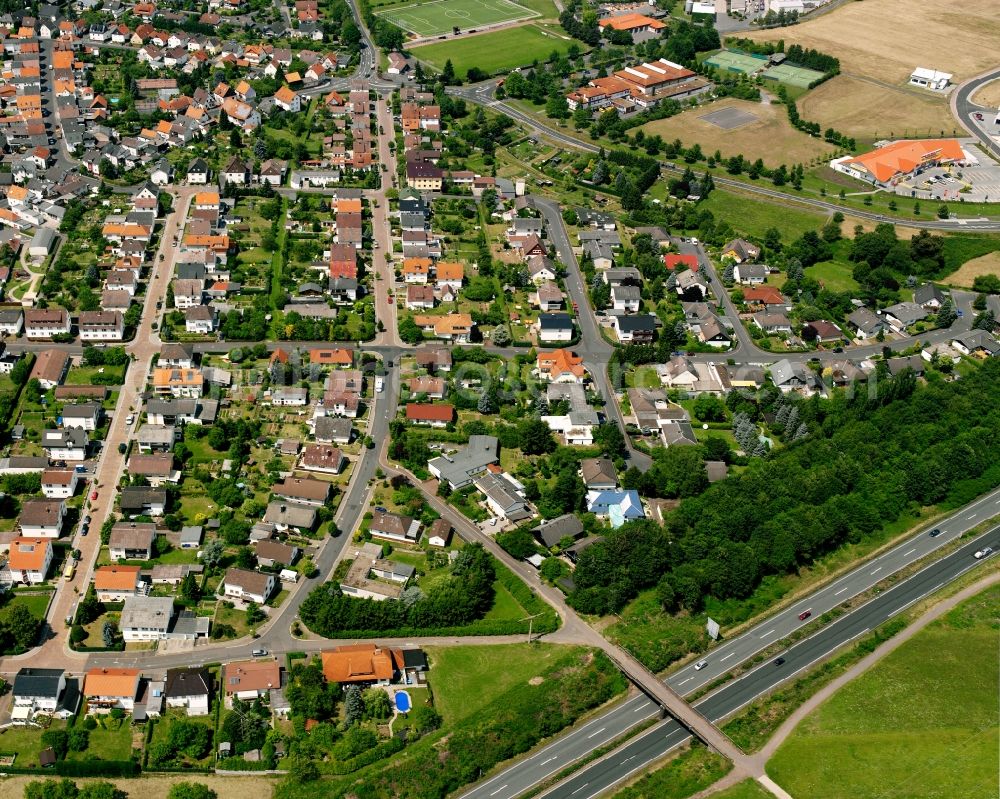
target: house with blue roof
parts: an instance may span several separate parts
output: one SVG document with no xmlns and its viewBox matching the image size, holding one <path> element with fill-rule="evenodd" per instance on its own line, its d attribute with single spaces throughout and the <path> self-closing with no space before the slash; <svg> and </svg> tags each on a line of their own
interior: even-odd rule
<svg viewBox="0 0 1000 799">
<path fill-rule="evenodd" d="M 645 517 L 645 513 L 638 492 L 634 490 L 626 490 L 624 491 L 589 491 L 586 497 L 588 511 L 600 517 L 607 517 L 615 528 L 620 527 L 624 522 Z"/>
</svg>

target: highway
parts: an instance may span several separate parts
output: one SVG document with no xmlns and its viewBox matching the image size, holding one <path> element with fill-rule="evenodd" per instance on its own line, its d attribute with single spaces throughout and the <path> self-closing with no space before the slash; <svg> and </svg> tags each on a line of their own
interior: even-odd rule
<svg viewBox="0 0 1000 799">
<path fill-rule="evenodd" d="M 926 529 L 861 565 L 817 591 L 780 610 L 729 641 L 724 641 L 703 656 L 708 665 L 697 671 L 692 663 L 667 677 L 667 683 L 686 696 L 715 681 L 757 653 L 950 542 L 1000 512 L 1000 488 L 965 507 L 935 525 L 942 533 L 932 538 Z M 717 721 L 791 676 L 805 664 L 821 658 L 855 636 L 858 630 L 875 625 L 847 623 L 850 619 L 866 620 L 887 618 L 880 602 L 906 585 L 907 604 L 930 593 L 962 571 L 978 562 L 970 556 L 984 541 L 997 548 L 998 527 L 966 546 L 837 620 L 783 653 L 787 663 L 780 669 L 771 666 L 751 672 L 726 685 L 695 706 L 712 721 Z M 611 742 L 636 725 L 658 714 L 658 707 L 644 695 L 637 695 L 460 795 L 462 799 L 515 799 L 591 752 Z M 610 753 L 603 762 L 625 764 L 609 771 L 616 779 L 604 778 L 602 791 L 628 774 L 646 766 L 687 737 L 687 733 L 670 720 Z M 561 793 L 561 785 L 571 786 L 570 791 L 602 781 L 596 774 L 603 766 L 590 766 L 553 790 L 552 796 L 584 799 L 599 792 Z M 807 609 L 812 616 L 803 622 L 798 616 Z M 931 573 L 935 579 L 916 579 Z M 806 650 L 812 659 L 799 657 Z M 795 660 L 788 654 L 796 650 Z M 751 674 L 758 674 L 748 683 Z"/>
<path fill-rule="evenodd" d="M 1000 546 L 1000 526 L 989 531 L 945 558 L 927 567 L 909 579 L 880 594 L 857 610 L 840 618 L 780 653 L 785 663 L 777 666 L 774 657 L 695 704 L 696 708 L 714 722 L 719 723 L 758 697 L 904 610 L 944 585 L 976 567 L 994 568 L 989 560 L 976 560 L 972 554 L 984 545 Z M 672 720 L 666 720 L 614 752 L 575 774 L 541 795 L 550 799 L 592 799 L 663 756 L 688 738 L 690 734 Z M 643 696 L 633 700 L 648 711 L 632 710 L 635 715 L 645 719 L 658 713 L 656 706 Z"/>
</svg>

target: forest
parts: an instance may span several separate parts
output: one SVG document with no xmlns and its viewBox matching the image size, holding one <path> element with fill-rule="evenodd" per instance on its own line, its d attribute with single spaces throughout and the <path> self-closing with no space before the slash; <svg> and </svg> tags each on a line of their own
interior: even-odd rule
<svg viewBox="0 0 1000 799">
<path fill-rule="evenodd" d="M 602 614 L 619 610 L 639 591 L 655 585 L 665 610 L 699 610 L 706 596 L 722 599 L 748 597 L 764 575 L 790 573 L 846 542 L 860 541 L 918 506 L 962 504 L 1000 483 L 1000 405 L 994 400 L 1000 390 L 1000 362 L 991 361 L 956 383 L 937 379 L 920 386 L 910 371 L 878 381 L 877 390 L 850 396 L 838 392 L 829 401 L 814 397 L 798 406 L 811 435 L 750 464 L 745 471 L 682 501 L 661 527 L 650 520 L 628 523 L 581 553 L 574 576 L 575 588 L 568 601 L 582 612 Z"/>
</svg>

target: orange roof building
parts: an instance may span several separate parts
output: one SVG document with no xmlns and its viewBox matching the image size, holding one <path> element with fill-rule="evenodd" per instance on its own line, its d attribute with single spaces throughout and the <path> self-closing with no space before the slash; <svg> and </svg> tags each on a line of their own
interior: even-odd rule
<svg viewBox="0 0 1000 799">
<path fill-rule="evenodd" d="M 140 566 L 107 565 L 98 568 L 94 573 L 94 587 L 101 601 L 121 601 L 126 597 L 134 594 L 139 580 Z"/>
<path fill-rule="evenodd" d="M 886 184 L 921 169 L 945 163 L 963 163 L 966 157 L 958 139 L 929 139 L 925 140 L 901 140 L 856 157 L 844 157 L 831 162 L 831 168 L 867 182 Z"/>
<path fill-rule="evenodd" d="M 598 23 L 601 28 L 609 27 L 614 30 L 627 31 L 633 34 L 649 30 L 654 31 L 659 31 L 667 27 L 664 23 L 652 18 L 636 13 L 629 13 L 600 19 Z"/>
<path fill-rule="evenodd" d="M 323 673 L 328 682 L 334 682 L 342 685 L 376 683 L 385 685 L 391 683 L 397 673 L 402 667 L 402 652 L 378 647 L 372 643 L 338 647 L 321 652 Z"/>
<path fill-rule="evenodd" d="M 336 213 L 362 213 L 362 202 L 360 198 L 341 198 L 336 201 Z"/>
<path fill-rule="evenodd" d="M 253 660 L 228 663 L 223 668 L 223 678 L 224 690 L 227 697 L 235 694 L 239 699 L 247 701 L 267 695 L 271 688 L 280 688 L 281 684 L 280 667 L 276 660 Z"/>
<path fill-rule="evenodd" d="M 309 353 L 309 360 L 311 364 L 345 366 L 349 366 L 353 365 L 353 353 L 350 349 L 342 348 L 332 348 L 330 349 L 312 349 Z"/>
<path fill-rule="evenodd" d="M 8 557 L 8 567 L 15 578 L 31 583 L 38 583 L 44 580 L 53 559 L 53 552 L 51 540 L 46 538 L 37 538 L 17 537 L 11 542 Z"/>
<path fill-rule="evenodd" d="M 94 668 L 87 671 L 84 682 L 83 692 L 90 705 L 106 707 L 120 707 L 131 711 L 138 691 L 141 671 L 137 669 L 115 668 Z"/>
<path fill-rule="evenodd" d="M 555 382 L 582 382 L 586 374 L 582 359 L 569 349 L 558 349 L 548 352 L 538 352 L 536 364 L 538 372 L 549 380 Z"/>
</svg>

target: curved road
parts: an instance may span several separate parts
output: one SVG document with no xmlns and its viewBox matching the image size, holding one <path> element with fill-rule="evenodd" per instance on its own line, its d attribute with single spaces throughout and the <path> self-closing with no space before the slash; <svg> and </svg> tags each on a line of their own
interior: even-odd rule
<svg viewBox="0 0 1000 799">
<path fill-rule="evenodd" d="M 975 123 L 972 117 L 973 113 L 985 110 L 983 106 L 973 103 L 971 98 L 979 88 L 995 80 L 1000 79 L 1000 68 L 995 68 L 989 71 L 962 83 L 952 91 L 950 99 L 952 114 L 963 128 L 979 140 L 983 147 L 995 158 L 1000 159 L 1000 143 L 987 134 L 985 130 Z M 990 118 L 995 113 L 991 107 L 987 112 Z"/>
</svg>

